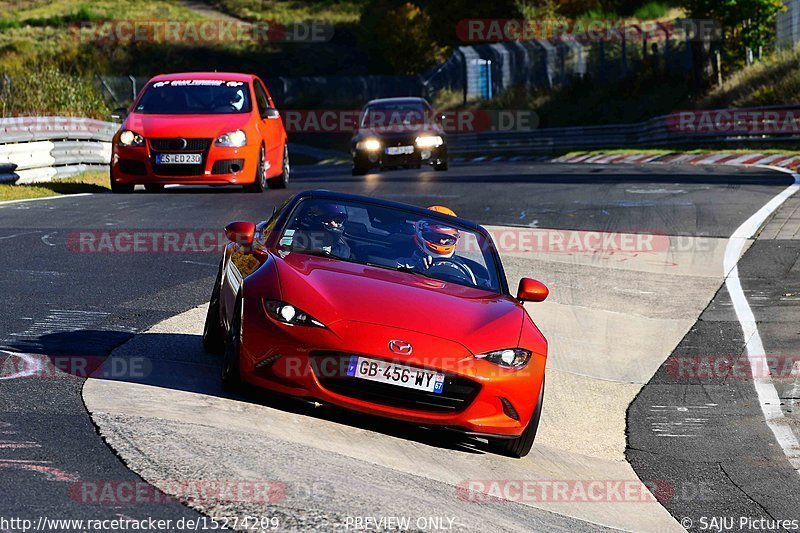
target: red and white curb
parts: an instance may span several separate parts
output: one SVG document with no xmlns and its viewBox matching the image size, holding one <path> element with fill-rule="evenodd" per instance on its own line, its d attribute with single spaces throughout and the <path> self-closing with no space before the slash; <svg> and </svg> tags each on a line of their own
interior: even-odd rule
<svg viewBox="0 0 800 533">
<path fill-rule="evenodd" d="M 738 166 L 767 165 L 793 170 L 800 166 L 800 155 L 785 155 L 779 154 L 767 155 L 755 153 L 751 154 L 732 154 L 728 153 L 698 154 L 684 154 L 676 153 L 660 155 L 630 153 L 609 155 L 601 154 L 583 154 L 563 156 L 553 159 L 552 162 L 561 163 L 625 164 L 641 164 L 648 163 L 671 164 L 713 165 L 734 165 Z"/>
</svg>

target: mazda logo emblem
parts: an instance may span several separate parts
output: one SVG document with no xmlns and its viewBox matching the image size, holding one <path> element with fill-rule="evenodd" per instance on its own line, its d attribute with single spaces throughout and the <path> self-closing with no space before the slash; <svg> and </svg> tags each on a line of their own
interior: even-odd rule
<svg viewBox="0 0 800 533">
<path fill-rule="evenodd" d="M 411 355 L 413 348 L 411 344 L 405 341 L 399 340 L 391 340 L 388 346 L 390 351 L 396 354 L 401 355 Z"/>
</svg>

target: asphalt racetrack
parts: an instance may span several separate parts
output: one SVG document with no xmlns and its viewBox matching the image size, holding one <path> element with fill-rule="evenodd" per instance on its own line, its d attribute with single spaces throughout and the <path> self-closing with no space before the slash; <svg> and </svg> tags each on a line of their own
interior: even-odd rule
<svg viewBox="0 0 800 533">
<path fill-rule="evenodd" d="M 296 167 L 288 190 L 249 194 L 226 188 L 175 187 L 158 194 L 96 195 L 0 204 L 0 290 L 5 300 L 0 322 L 0 515 L 35 519 L 163 519 L 175 524 L 214 518 L 254 530 L 336 531 L 405 529 L 419 531 L 595 531 L 704 531 L 732 520 L 734 530 L 800 528 L 800 489 L 797 404 L 800 399 L 800 336 L 800 216 L 790 174 L 765 169 L 655 165 L 575 165 L 488 162 L 452 166 L 448 172 L 402 170 L 352 177 L 346 165 Z M 548 301 L 525 306 L 551 344 L 542 424 L 532 453 L 520 461 L 491 454 L 481 439 L 459 439 L 424 429 L 253 392 L 231 397 L 218 386 L 221 359 L 203 352 L 200 342 L 205 309 L 218 264 L 219 232 L 229 220 L 263 220 L 294 192 L 318 188 L 368 195 L 423 206 L 440 203 L 492 229 L 513 290 L 522 275 L 539 279 L 551 288 Z M 256 485 L 266 497 L 219 498 L 195 489 L 220 482 Z M 119 237 L 147 234 L 139 244 Z M 769 372 L 755 372 L 758 362 L 768 362 Z M 141 493 L 125 498 L 131 485 Z"/>
</svg>

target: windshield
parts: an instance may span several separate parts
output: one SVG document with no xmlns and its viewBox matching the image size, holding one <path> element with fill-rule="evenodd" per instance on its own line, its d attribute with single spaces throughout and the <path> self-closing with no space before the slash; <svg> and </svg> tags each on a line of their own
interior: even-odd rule
<svg viewBox="0 0 800 533">
<path fill-rule="evenodd" d="M 326 256 L 342 260 L 402 271 L 439 280 L 473 287 L 499 293 L 498 267 L 485 236 L 454 224 L 444 223 L 439 219 L 423 217 L 404 210 L 371 205 L 366 203 L 333 201 L 320 199 L 308 199 L 301 202 L 293 211 L 280 238 L 279 248 L 284 251 Z"/>
<path fill-rule="evenodd" d="M 247 83 L 239 81 L 211 80 L 174 80 L 168 81 L 156 82 L 148 86 L 135 108 L 135 112 L 145 114 L 173 114 L 177 115 L 192 114 L 224 114 L 247 113 L 251 111 L 251 104 L 249 87 Z"/>
<path fill-rule="evenodd" d="M 423 104 L 416 102 L 409 102 L 407 103 L 398 103 L 374 105 L 367 106 L 364 110 L 361 121 L 361 127 L 366 128 L 385 128 L 424 125 L 429 122 L 428 117 L 428 112 Z"/>
</svg>

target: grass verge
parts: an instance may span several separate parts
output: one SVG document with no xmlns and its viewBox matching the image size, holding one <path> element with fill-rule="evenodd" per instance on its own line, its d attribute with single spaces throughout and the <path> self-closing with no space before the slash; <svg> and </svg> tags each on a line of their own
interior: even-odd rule
<svg viewBox="0 0 800 533">
<path fill-rule="evenodd" d="M 20 185 L 12 184 L 0 184 L 0 201 L 16 200 L 85 193 L 103 193 L 109 191 L 109 176 L 107 171 L 89 171 L 70 178 L 50 182 Z"/>
</svg>

